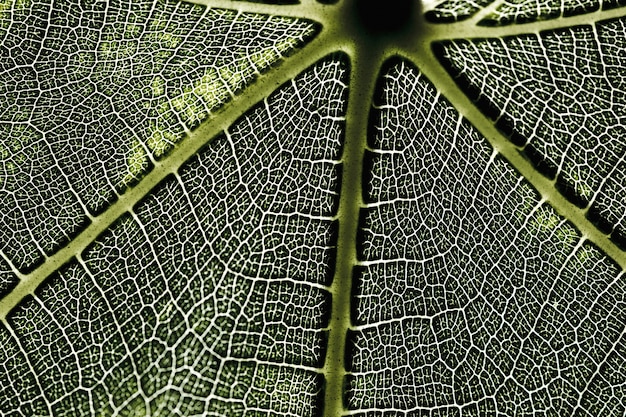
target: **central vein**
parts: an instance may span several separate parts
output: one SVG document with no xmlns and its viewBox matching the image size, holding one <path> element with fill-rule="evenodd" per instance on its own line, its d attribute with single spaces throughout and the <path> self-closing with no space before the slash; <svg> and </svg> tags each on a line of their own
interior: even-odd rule
<svg viewBox="0 0 626 417">
<path fill-rule="evenodd" d="M 332 294 L 332 306 L 328 349 L 323 371 L 326 378 L 324 417 L 336 417 L 343 414 L 343 401 L 345 376 L 346 336 L 351 324 L 351 300 L 353 269 L 357 263 L 356 240 L 359 218 L 359 212 L 363 204 L 362 189 L 363 158 L 367 143 L 367 132 L 369 111 L 381 58 L 377 48 L 357 44 L 345 49 L 351 58 L 349 94 L 345 130 L 345 138 L 342 159 L 342 178 L 338 213 L 339 225 L 335 273 L 330 290 Z"/>
</svg>

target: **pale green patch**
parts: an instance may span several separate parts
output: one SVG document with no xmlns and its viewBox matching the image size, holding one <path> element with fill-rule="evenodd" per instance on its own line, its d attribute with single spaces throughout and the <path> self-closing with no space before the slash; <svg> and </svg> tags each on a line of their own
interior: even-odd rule
<svg viewBox="0 0 626 417">
<path fill-rule="evenodd" d="M 157 12 L 155 12 L 155 16 L 151 19 L 148 25 L 149 30 L 158 32 L 163 31 L 166 29 L 167 25 L 167 16 L 161 11 Z"/>
<path fill-rule="evenodd" d="M 177 113 L 179 117 L 184 123 L 189 125 L 199 121 L 207 117 L 208 115 L 200 98 L 194 94 L 192 88 L 185 88 L 184 92 L 179 96 L 171 100 L 171 104 L 173 108 Z"/>
<path fill-rule="evenodd" d="M 7 175 L 14 175 L 16 172 L 17 174 L 17 168 L 16 164 L 10 161 L 4 164 L 5 170 L 4 170 Z"/>
<path fill-rule="evenodd" d="M 1 160 L 5 160 L 10 157 L 11 153 L 9 151 L 1 142 L 0 144 L 0 158 Z"/>
<path fill-rule="evenodd" d="M 590 248 L 586 246 L 581 246 L 576 253 L 577 259 L 583 264 L 587 262 L 588 260 L 592 259 L 594 254 Z"/>
<path fill-rule="evenodd" d="M 291 381 L 279 378 L 276 378 L 276 383 L 265 388 L 270 391 L 270 402 L 274 404 L 280 404 L 286 407 L 292 402 L 292 396 L 299 394 L 296 392 L 291 392 L 297 385 L 292 384 Z"/>
<path fill-rule="evenodd" d="M 83 52 L 79 52 L 77 60 L 78 64 L 82 66 L 89 67 L 95 63 L 94 56 L 89 53 Z"/>
<path fill-rule="evenodd" d="M 145 417 L 149 415 L 148 412 L 149 408 L 145 406 L 146 404 L 145 400 L 141 397 L 137 397 L 126 407 L 121 411 L 120 416 L 129 417 Z"/>
<path fill-rule="evenodd" d="M 97 60 L 118 60 L 130 58 L 136 55 L 139 48 L 138 40 L 128 40 L 120 41 L 112 40 L 101 42 L 98 48 L 98 56 Z"/>
<path fill-rule="evenodd" d="M 576 180 L 575 184 L 577 192 L 586 200 L 590 200 L 593 194 L 593 191 L 591 187 L 585 182 Z"/>
<path fill-rule="evenodd" d="M 182 41 L 182 39 L 175 35 L 166 32 L 162 32 L 157 34 L 162 46 L 166 46 L 170 48 L 174 48 L 179 45 Z"/>
<path fill-rule="evenodd" d="M 539 208 L 530 222 L 530 225 L 533 230 L 541 232 L 545 232 L 553 230 L 559 225 L 560 219 L 558 215 L 551 209 L 545 206 Z"/>
<path fill-rule="evenodd" d="M 129 155 L 127 159 L 128 173 L 122 180 L 123 183 L 127 185 L 137 179 L 144 171 L 148 165 L 148 161 L 146 151 L 138 140 L 135 140 L 131 148 Z"/>
<path fill-rule="evenodd" d="M 162 19 L 152 19 L 149 25 L 149 29 L 153 31 L 160 31 L 165 30 L 165 29 L 167 25 L 167 21 Z"/>
<path fill-rule="evenodd" d="M 245 81 L 245 78 L 249 76 L 253 72 L 251 67 L 246 67 L 239 58 L 239 60 L 234 61 L 233 65 L 221 67 L 218 71 L 220 79 L 223 81 L 223 85 L 226 91 L 226 87 L 232 91 L 236 91 L 242 87 Z"/>
<path fill-rule="evenodd" d="M 166 304 L 166 305 L 162 310 L 159 315 L 158 318 L 159 322 L 164 323 L 166 323 L 170 321 L 173 316 L 174 308 L 174 303 L 171 301 Z"/>
<path fill-rule="evenodd" d="M 22 10 L 30 8 L 32 5 L 32 0 L 0 0 L 0 12 L 4 12 L 10 10 Z"/>
<path fill-rule="evenodd" d="M 560 241 L 563 246 L 572 246 L 579 237 L 574 229 L 568 225 L 564 225 L 555 231 L 555 235 Z"/>
<path fill-rule="evenodd" d="M 273 46 L 254 53 L 249 56 L 242 52 L 231 64 L 205 70 L 201 77 L 191 86 L 184 87 L 183 91 L 167 100 L 160 101 L 156 108 L 159 118 L 150 128 L 150 134 L 145 143 L 150 152 L 157 158 L 165 154 L 181 137 L 170 129 L 159 127 L 169 125 L 163 121 L 173 111 L 185 125 L 191 126 L 206 119 L 211 111 L 228 101 L 232 94 L 241 89 L 252 75 L 267 68 L 281 58 L 282 54 L 296 47 L 299 42 L 297 38 L 290 38 L 279 42 Z M 145 167 L 146 156 L 134 146 L 128 159 L 129 173 L 123 181 L 128 184 L 139 176 L 141 167 Z M 149 33 L 150 40 L 161 42 L 161 46 L 175 47 L 183 40 L 179 37 L 165 32 Z M 165 79 L 157 74 L 150 82 L 149 90 L 153 97 L 166 97 Z M 120 50 L 119 42 L 110 41 L 100 44 L 101 53 L 111 55 L 128 53 Z M 157 18 L 148 23 L 151 30 L 164 30 L 167 22 Z M 166 53 L 163 57 L 169 57 L 170 53 Z M 145 108 L 151 108 L 148 102 Z"/>
<path fill-rule="evenodd" d="M 150 407 L 151 411 L 150 416 L 153 417 L 169 417 L 173 415 L 174 405 L 171 400 L 175 397 L 170 394 L 166 392 L 159 395 L 151 402 Z"/>
<path fill-rule="evenodd" d="M 181 138 L 177 135 L 167 130 L 158 128 L 158 127 L 153 125 L 151 128 L 152 134 L 147 140 L 146 144 L 152 153 L 157 158 L 165 154 L 166 151 L 175 143 Z"/>
<path fill-rule="evenodd" d="M 109 404 L 100 412 L 99 417 L 111 417 L 115 416 L 122 417 L 168 417 L 172 415 L 173 407 L 178 396 L 167 391 L 159 394 L 148 403 L 147 399 L 142 395 L 138 395 L 131 399 L 126 406 L 117 412 L 113 411 Z M 136 391 L 136 386 L 128 387 L 130 392 Z"/>
<path fill-rule="evenodd" d="M 168 48 L 172 49 L 176 47 L 181 44 L 183 39 L 179 36 L 174 34 L 168 33 L 165 28 L 165 22 L 162 29 L 153 29 L 155 32 L 148 33 L 146 37 L 146 41 L 150 44 L 155 44 L 154 49 L 156 50 L 164 48 Z M 152 24 L 149 28 L 153 28 Z"/>
<path fill-rule="evenodd" d="M 536 219 L 538 223 L 539 226 L 545 229 L 552 229 L 556 228 L 560 220 L 558 216 L 554 213 L 552 212 L 550 213 L 542 212 L 542 214 Z"/>
<path fill-rule="evenodd" d="M 216 107 L 228 99 L 228 92 L 225 86 L 224 82 L 228 83 L 230 82 L 235 83 L 240 81 L 233 72 L 225 67 L 220 70 L 220 75 L 213 69 L 207 69 L 199 81 L 195 83 L 193 91 L 204 103 L 209 110 Z M 221 75 L 222 80 L 219 80 Z"/>
<path fill-rule="evenodd" d="M 162 77 L 158 76 L 157 76 L 153 78 L 151 85 L 151 90 L 153 94 L 154 97 L 158 97 L 164 95 L 165 93 L 165 81 Z"/>
<path fill-rule="evenodd" d="M 124 37 L 127 38 L 137 38 L 141 33 L 141 26 L 136 24 L 127 24 L 124 29 Z"/>
<path fill-rule="evenodd" d="M 579 174 L 575 169 L 569 175 L 570 179 L 575 185 L 576 190 L 583 198 L 588 200 L 592 197 L 593 191 L 589 185 L 581 179 Z"/>
<path fill-rule="evenodd" d="M 109 404 L 99 413 L 99 417 L 111 417 L 115 415 L 122 417 L 144 417 L 148 416 L 148 414 L 145 400 L 140 396 L 138 396 L 131 400 L 129 404 L 125 407 L 118 413 L 114 413 Z"/>
<path fill-rule="evenodd" d="M 264 70 L 281 58 L 282 54 L 296 47 L 299 39 L 290 38 L 280 42 L 273 46 L 254 53 L 248 57 L 243 53 L 229 65 L 225 65 L 215 69 L 211 68 L 207 69 L 199 80 L 195 82 L 192 88 L 185 89 L 182 94 L 171 99 L 171 105 L 181 119 L 187 123 L 200 121 L 208 116 L 207 110 L 211 111 L 228 100 L 229 96 L 243 87 L 246 81 L 255 73 Z"/>
<path fill-rule="evenodd" d="M 251 63 L 260 71 L 267 68 L 281 58 L 283 54 L 296 48 L 299 41 L 295 38 L 288 38 L 278 43 L 273 47 L 269 48 L 253 53 L 250 57 Z"/>
<path fill-rule="evenodd" d="M 28 148 L 36 151 L 39 147 L 36 142 L 39 138 L 38 133 L 26 124 L 16 124 L 6 133 L 8 137 L 0 145 L 0 160 L 6 160 L 10 158 L 12 169 L 16 168 L 15 163 L 19 165 L 26 162 L 26 154 L 19 152 L 26 148 Z"/>
</svg>

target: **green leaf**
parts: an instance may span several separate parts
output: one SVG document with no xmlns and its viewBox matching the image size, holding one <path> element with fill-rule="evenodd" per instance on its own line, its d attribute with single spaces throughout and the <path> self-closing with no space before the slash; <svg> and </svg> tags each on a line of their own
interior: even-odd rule
<svg viewBox="0 0 626 417">
<path fill-rule="evenodd" d="M 340 416 L 494 416 L 557 415 L 622 416 L 626 411 L 626 328 L 624 230 L 626 144 L 623 139 L 625 10 L 618 3 L 509 1 L 376 4 L 372 1 L 315 2 L 197 0 L 199 4 L 170 0 L 66 1 L 0 0 L 0 255 L 0 416 Z"/>
</svg>

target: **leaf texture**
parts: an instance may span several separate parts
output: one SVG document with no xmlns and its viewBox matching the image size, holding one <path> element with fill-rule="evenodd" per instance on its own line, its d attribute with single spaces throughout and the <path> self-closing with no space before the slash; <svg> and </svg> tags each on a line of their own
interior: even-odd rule
<svg viewBox="0 0 626 417">
<path fill-rule="evenodd" d="M 382 74 L 370 138 L 370 169 L 366 183 L 366 202 L 361 222 L 360 266 L 355 277 L 354 330 L 348 335 L 350 364 L 347 394 L 348 409 L 368 411 L 353 415 L 478 416 L 491 415 L 530 416 L 540 412 L 550 415 L 622 416 L 625 411 L 623 402 L 626 373 L 615 365 L 624 361 L 624 321 L 626 317 L 623 273 L 540 198 L 536 193 L 437 92 L 416 68 L 403 60 L 392 62 Z"/>
<path fill-rule="evenodd" d="M 427 12 L 426 16 L 430 21 L 438 23 L 445 23 L 449 22 L 462 21 L 472 17 L 473 15 L 484 7 L 487 6 L 493 2 L 493 0 L 478 0 L 474 1 L 460 0 L 446 0 L 436 5 L 437 6 Z"/>
<path fill-rule="evenodd" d="M 513 23 L 524 23 L 590 13 L 599 9 L 601 4 L 606 8 L 615 7 L 617 2 L 613 0 L 602 2 L 599 0 L 544 0 L 540 1 L 520 0 L 505 0 L 491 13 L 481 20 L 479 24 L 489 26 L 505 25 Z"/>
<path fill-rule="evenodd" d="M 0 416 L 525 416 L 626 416 L 626 288 L 625 215 L 624 83 L 626 19 L 620 1 L 445 0 L 441 5 L 353 0 L 189 0 L 197 5 L 174 0 L 0 0 L 0 277 Z"/>
<path fill-rule="evenodd" d="M 610 0 L 606 1 L 592 0 L 505 0 L 498 3 L 495 9 L 479 21 L 477 25 L 490 26 L 503 26 L 513 24 L 520 24 L 571 16 L 580 15 L 596 11 L 601 8 L 605 10 L 623 6 L 621 0 Z M 495 1 L 492 0 L 446 0 L 437 4 L 433 9 L 428 11 L 426 15 L 429 20 L 436 23 L 441 23 L 461 21 L 471 18 L 478 12 Z"/>
<path fill-rule="evenodd" d="M 284 54 L 311 37 L 316 31 L 315 25 L 308 21 L 223 10 L 171 1 L 52 2 L 19 0 L 0 9 L 0 72 L 0 135 L 11 139 L 0 145 L 2 189 L 0 193 L 0 209 L 4 214 L 0 220 L 0 248 L 17 268 L 28 272 L 65 244 L 140 177 L 186 133 L 250 82 L 260 71 L 264 71 Z"/>
<path fill-rule="evenodd" d="M 22 303 L 9 317 L 10 329 L 2 327 L 0 363 L 9 365 L 0 376 L 0 410 L 16 410 L 9 415 L 129 415 L 316 415 L 323 383 L 319 368 L 323 364 L 330 295 L 326 287 L 332 275 L 338 178 L 337 172 L 345 98 L 347 67 L 343 56 L 333 56 L 320 62 L 283 87 L 233 125 L 224 136 L 219 137 L 111 227 L 75 261 L 67 265 L 40 287 L 35 296 Z"/>
<path fill-rule="evenodd" d="M 19 280 L 17 276 L 12 272 L 9 265 L 4 259 L 0 259 L 0 298 L 6 295 L 15 285 Z"/>
<path fill-rule="evenodd" d="M 589 217 L 622 247 L 626 245 L 626 201 L 623 191 L 626 186 L 626 146 L 624 139 L 626 120 L 623 110 L 626 105 L 626 97 L 623 70 L 626 64 L 623 52 L 626 45 L 624 36 L 625 24 L 624 18 L 599 23 L 594 26 L 580 26 L 559 30 L 543 32 L 539 35 L 524 35 L 500 39 L 458 40 L 438 46 L 438 52 L 460 85 L 515 143 L 525 147 L 525 152 L 541 172 L 557 180 L 557 185 L 570 200 L 582 207 L 590 206 Z"/>
</svg>

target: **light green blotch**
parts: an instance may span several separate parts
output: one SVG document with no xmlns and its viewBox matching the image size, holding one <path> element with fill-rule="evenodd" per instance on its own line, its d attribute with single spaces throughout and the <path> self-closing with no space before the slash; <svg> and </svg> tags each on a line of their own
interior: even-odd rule
<svg viewBox="0 0 626 417">
<path fill-rule="evenodd" d="M 284 406 L 289 405 L 292 401 L 292 396 L 299 394 L 296 392 L 291 393 L 291 390 L 299 387 L 297 383 L 295 384 L 291 381 L 287 381 L 278 379 L 274 386 L 267 387 L 270 391 L 270 400 L 271 404 L 276 405 L 280 404 Z"/>
<path fill-rule="evenodd" d="M 575 170 L 570 173 L 570 179 L 574 182 L 576 191 L 585 199 L 589 200 L 593 194 L 593 190 L 591 188 L 586 182 L 582 181 L 578 172 Z"/>
<path fill-rule="evenodd" d="M 543 206 L 538 209 L 530 223 L 531 227 L 535 230 L 544 232 L 554 230 L 558 225 L 561 219 L 559 217 L 553 210 L 545 206 Z"/>
<path fill-rule="evenodd" d="M 149 407 L 146 407 L 146 403 L 144 399 L 140 396 L 138 396 L 126 407 L 119 413 L 120 417 L 145 417 L 149 415 L 148 413 Z"/>
<path fill-rule="evenodd" d="M 21 151 L 27 148 L 32 152 L 37 152 L 39 145 L 36 141 L 40 138 L 34 129 L 24 124 L 19 124 L 2 133 L 8 136 L 8 139 L 0 143 L 0 161 L 5 161 L 3 165 L 0 169 L 4 175 L 15 175 L 19 170 L 19 166 L 27 163 L 27 155 Z"/>
<path fill-rule="evenodd" d="M 9 29 L 11 24 L 11 19 L 10 15 L 8 11 L 10 11 L 12 7 L 12 1 L 8 1 L 4 0 L 6 1 L 0 1 L 0 18 L 1 26 L 6 29 Z"/>
<path fill-rule="evenodd" d="M 148 414 L 145 400 L 141 396 L 137 396 L 125 407 L 118 413 L 114 413 L 114 412 L 110 405 L 108 405 L 99 413 L 99 417 L 111 417 L 115 415 L 121 417 L 144 417 L 148 416 Z"/>
<path fill-rule="evenodd" d="M 174 48 L 180 44 L 182 40 L 181 39 L 181 38 L 175 35 L 166 32 L 162 32 L 157 34 L 159 40 L 161 44 L 166 46 L 170 48 Z"/>
<path fill-rule="evenodd" d="M 32 0 L 0 0 L 0 28 L 6 29 L 8 30 L 13 22 L 13 19 L 11 15 L 12 11 L 25 10 L 32 8 Z"/>
<path fill-rule="evenodd" d="M 208 116 L 208 114 L 200 97 L 194 93 L 194 89 L 190 87 L 186 87 L 181 95 L 171 100 L 171 104 L 177 113 L 179 117 L 185 124 L 189 125 L 202 120 Z"/>
<path fill-rule="evenodd" d="M 95 64 L 95 60 L 93 55 L 89 53 L 85 52 L 81 52 L 77 54 L 70 57 L 70 64 L 74 67 L 73 70 L 76 74 L 77 73 L 89 74 L 90 70 L 93 66 Z"/>
<path fill-rule="evenodd" d="M 152 153 L 157 158 L 163 155 L 179 140 L 181 135 L 174 132 L 170 129 L 158 127 L 165 124 L 169 112 L 174 111 L 182 122 L 188 125 L 192 125 L 202 121 L 208 117 L 208 112 L 220 106 L 229 99 L 230 95 L 243 87 L 247 79 L 257 72 L 264 70 L 280 59 L 282 54 L 296 47 L 299 42 L 297 38 L 287 38 L 273 46 L 254 53 L 249 56 L 242 53 L 231 64 L 222 66 L 218 68 L 208 68 L 194 84 L 185 88 L 182 93 L 170 99 L 169 103 L 163 102 L 156 108 L 160 118 L 150 128 L 150 135 L 146 141 L 146 146 Z M 124 183 L 128 184 L 138 177 L 148 163 L 145 152 L 134 145 L 128 159 L 129 173 L 124 179 Z M 180 38 L 166 32 L 157 32 L 149 35 L 169 47 L 175 47 L 181 42 Z M 161 97 L 166 94 L 165 81 L 161 76 L 155 76 L 150 83 L 150 87 L 153 97 Z M 121 53 L 123 55 L 127 53 L 118 43 L 113 41 L 101 43 L 100 48 L 102 53 L 112 55 Z M 149 24 L 150 30 L 163 30 L 166 26 L 166 21 L 155 17 Z"/>
<path fill-rule="evenodd" d="M 576 253 L 577 259 L 583 264 L 584 264 L 589 260 L 594 258 L 595 254 L 593 250 L 589 247 L 582 245 Z"/>
<path fill-rule="evenodd" d="M 575 242 L 579 237 L 575 230 L 567 224 L 566 224 L 558 228 L 555 232 L 555 237 L 557 237 L 561 243 L 563 245 L 568 247 L 574 245 Z"/>
<path fill-rule="evenodd" d="M 139 41 L 135 39 L 131 40 L 126 39 L 121 41 L 115 40 L 111 37 L 111 39 L 101 42 L 98 47 L 98 61 L 103 60 L 123 60 L 134 57 L 137 53 L 139 48 Z"/>
<path fill-rule="evenodd" d="M 572 247 L 579 238 L 578 234 L 574 228 L 563 220 L 552 207 L 545 204 L 535 212 L 533 217 L 529 222 L 529 228 L 534 233 L 552 233 L 555 238 L 559 240 L 559 245 L 563 247 Z"/>
<path fill-rule="evenodd" d="M 135 24 L 130 23 L 125 26 L 124 31 L 124 37 L 127 38 L 137 38 L 141 33 L 141 26 L 136 24 Z"/>
<path fill-rule="evenodd" d="M 142 173 L 144 172 L 148 165 L 148 160 L 146 152 L 144 148 L 138 140 L 135 140 L 128 155 L 127 160 L 128 172 L 122 180 L 123 184 L 128 185 L 141 176 Z"/>
<path fill-rule="evenodd" d="M 579 182 L 581 183 L 577 183 L 577 189 L 582 197 L 587 200 L 591 199 L 593 192 L 593 191 L 590 186 L 583 182 Z"/>
<path fill-rule="evenodd" d="M 211 111 L 221 105 L 228 100 L 231 94 L 241 89 L 254 73 L 263 71 L 281 58 L 282 54 L 296 47 L 299 42 L 297 38 L 288 38 L 271 47 L 256 52 L 248 56 L 244 53 L 240 53 L 238 58 L 228 65 L 222 66 L 216 69 L 210 68 L 205 70 L 203 75 L 191 88 L 187 88 L 178 96 L 171 99 L 171 105 L 183 122 L 190 124 L 201 121 L 208 116 L 207 110 Z"/>
<path fill-rule="evenodd" d="M 122 409 L 115 414 L 109 405 L 99 413 L 99 417 L 110 417 L 114 416 L 125 417 L 170 417 L 177 406 L 181 396 L 177 393 L 172 393 L 167 391 L 158 395 L 147 404 L 146 400 L 143 396 L 139 395 L 134 398 Z"/>
<path fill-rule="evenodd" d="M 153 78 L 151 85 L 151 89 L 153 96 L 153 97 L 157 97 L 161 96 L 165 94 L 165 81 L 162 77 L 158 76 L 157 76 Z"/>
<path fill-rule="evenodd" d="M 32 0 L 0 0 L 0 17 L 5 18 L 9 17 L 6 12 L 12 10 L 22 10 L 30 8 L 32 5 Z"/>
<path fill-rule="evenodd" d="M 164 307 L 158 316 L 158 321 L 161 323 L 166 323 L 170 321 L 174 316 L 175 308 L 174 303 L 170 300 Z"/>
<path fill-rule="evenodd" d="M 165 154 L 169 148 L 180 139 L 180 135 L 177 135 L 167 130 L 163 129 L 154 126 L 151 128 L 152 132 L 146 143 L 146 144 L 152 153 L 157 158 Z"/>
<path fill-rule="evenodd" d="M 28 126 L 23 124 L 14 125 L 10 136 L 10 140 L 6 142 L 11 153 L 14 154 L 20 151 L 26 147 L 30 147 L 38 138 L 35 130 Z"/>
<path fill-rule="evenodd" d="M 193 93 L 202 100 L 205 106 L 210 110 L 216 107 L 224 102 L 228 99 L 229 95 L 226 85 L 235 85 L 242 82 L 243 76 L 227 67 L 222 67 L 218 72 L 213 69 L 206 70 L 203 76 L 194 84 Z"/>
<path fill-rule="evenodd" d="M 167 24 L 165 20 L 162 21 L 152 20 L 149 25 L 149 29 L 153 32 L 148 33 L 146 39 L 149 45 L 153 46 L 155 50 L 158 50 L 165 47 L 173 49 L 182 43 L 183 38 L 175 34 L 169 33 L 166 28 Z"/>
<path fill-rule="evenodd" d="M 158 32 L 166 30 L 168 20 L 168 16 L 162 11 L 154 11 L 154 15 L 150 20 L 148 26 L 149 30 Z"/>
</svg>

